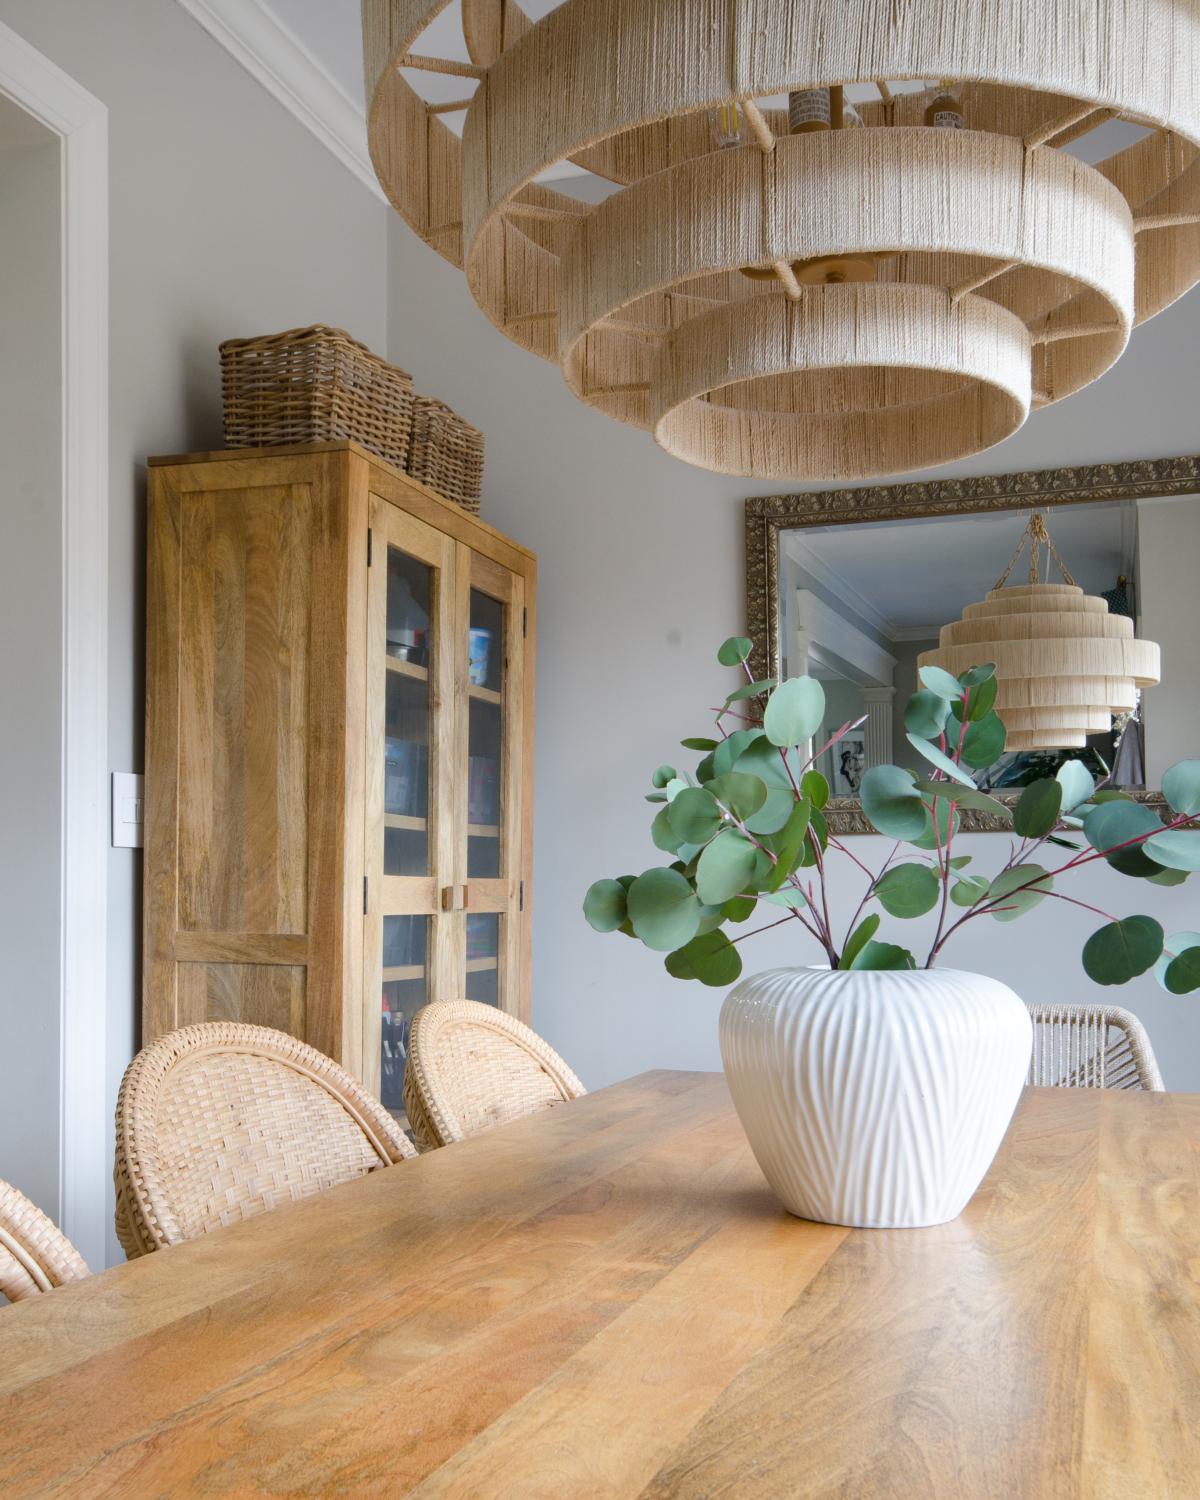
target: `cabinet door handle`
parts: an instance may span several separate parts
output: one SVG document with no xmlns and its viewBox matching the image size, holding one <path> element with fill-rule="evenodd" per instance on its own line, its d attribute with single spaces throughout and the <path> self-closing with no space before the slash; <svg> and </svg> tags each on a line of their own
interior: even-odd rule
<svg viewBox="0 0 1200 1500">
<path fill-rule="evenodd" d="M 442 888 L 441 897 L 441 903 L 443 911 L 453 911 L 466 909 L 469 904 L 469 885 L 465 884 L 461 886 L 447 886 Z"/>
</svg>

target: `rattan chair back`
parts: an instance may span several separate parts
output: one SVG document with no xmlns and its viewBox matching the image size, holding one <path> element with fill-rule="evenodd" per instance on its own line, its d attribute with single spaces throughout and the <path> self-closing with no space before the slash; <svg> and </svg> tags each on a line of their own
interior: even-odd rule
<svg viewBox="0 0 1200 1500">
<path fill-rule="evenodd" d="M 392 1116 L 336 1063 L 284 1032 L 238 1023 L 204 1023 L 168 1033 L 137 1055 L 127 1070 L 118 1097 L 115 1179 L 117 1195 L 117 1235 L 129 1258 L 191 1239 L 417 1155 Z"/>
<path fill-rule="evenodd" d="M 493 1007 L 464 999 L 437 1001 L 416 1012 L 411 1025 L 403 1098 L 418 1150 L 426 1151 L 475 1136 L 493 1127 L 549 1108 L 586 1094 L 585 1088 L 559 1055 L 523 1023 Z"/>
<path fill-rule="evenodd" d="M 1127 1010 L 1114 1006 L 1030 1006 L 1033 1029 L 1033 1049 L 1027 1082 L 1032 1085 L 1163 1091 L 1164 1085 L 1148 1035 L 1138 1018 Z"/>
<path fill-rule="evenodd" d="M 11 1303 L 24 1300 L 90 1276 L 89 1268 L 70 1242 L 44 1213 L 17 1189 L 6 1182 L 0 1180 L 0 1291 Z"/>
</svg>

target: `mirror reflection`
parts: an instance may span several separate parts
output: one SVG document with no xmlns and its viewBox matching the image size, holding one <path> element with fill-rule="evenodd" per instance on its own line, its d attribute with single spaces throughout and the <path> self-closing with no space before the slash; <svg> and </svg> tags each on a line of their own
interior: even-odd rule
<svg viewBox="0 0 1200 1500">
<path fill-rule="evenodd" d="M 828 704 L 821 744 L 849 720 L 866 719 L 829 746 L 818 765 L 837 797 L 856 797 L 866 768 L 891 762 L 925 775 L 927 767 L 905 737 L 904 712 L 923 658 L 961 671 L 955 652 L 983 650 L 979 661 L 1002 658 L 1013 680 L 1009 700 L 1035 706 L 1007 713 L 1011 747 L 985 780 L 989 789 L 1014 789 L 1054 772 L 1067 758 L 1082 758 L 1093 773 L 1130 788 L 1158 787 L 1162 769 L 1190 753 L 1200 619 L 1194 588 L 1181 585 L 1181 565 L 1200 543 L 1200 496 L 1170 496 L 954 515 L 797 527 L 780 532 L 777 596 L 781 676 L 813 675 L 821 680 Z M 1070 584 L 1044 541 L 1034 537 L 1037 585 L 1031 590 L 1031 538 L 1014 564 L 1012 558 L 1035 515 L 1034 530 L 1046 529 Z M 1027 677 L 1030 647 L 1013 641 L 1035 636 L 1034 653 L 1055 663 L 1056 676 Z M 1161 650 L 1161 685 L 1155 685 L 1159 656 L 1150 645 L 1122 646 L 1125 641 L 1156 643 Z M 1003 592 L 988 599 L 1012 564 Z"/>
</svg>

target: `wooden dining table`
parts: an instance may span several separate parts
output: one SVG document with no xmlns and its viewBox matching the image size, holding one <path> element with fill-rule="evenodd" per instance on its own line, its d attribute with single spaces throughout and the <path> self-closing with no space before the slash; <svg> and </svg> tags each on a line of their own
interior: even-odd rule
<svg viewBox="0 0 1200 1500">
<path fill-rule="evenodd" d="M 1152 1500 L 1200 1496 L 1200 1096 L 1065 1089 L 1027 1089 L 988 1178 L 957 1221 L 923 1230 L 852 1230 L 795 1219 L 774 1198 L 747 1145 L 721 1075 L 655 1071 L 0 1312 L 0 1495 L 89 1497 L 485 1497 L 489 1500 L 796 1500 L 799 1496 L 912 1500 Z"/>
</svg>

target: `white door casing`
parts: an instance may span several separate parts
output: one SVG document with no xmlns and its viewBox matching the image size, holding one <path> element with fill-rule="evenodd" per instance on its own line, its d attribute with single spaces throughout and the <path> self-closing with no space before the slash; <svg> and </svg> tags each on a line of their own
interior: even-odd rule
<svg viewBox="0 0 1200 1500">
<path fill-rule="evenodd" d="M 108 211 L 107 108 L 7 26 L 0 24 L 0 90 L 62 141 L 62 700 L 60 1004 L 60 1226 L 94 1269 L 103 1266 L 111 1136 L 105 1101 L 106 907 L 108 823 L 107 794 L 108 478 Z"/>
</svg>

